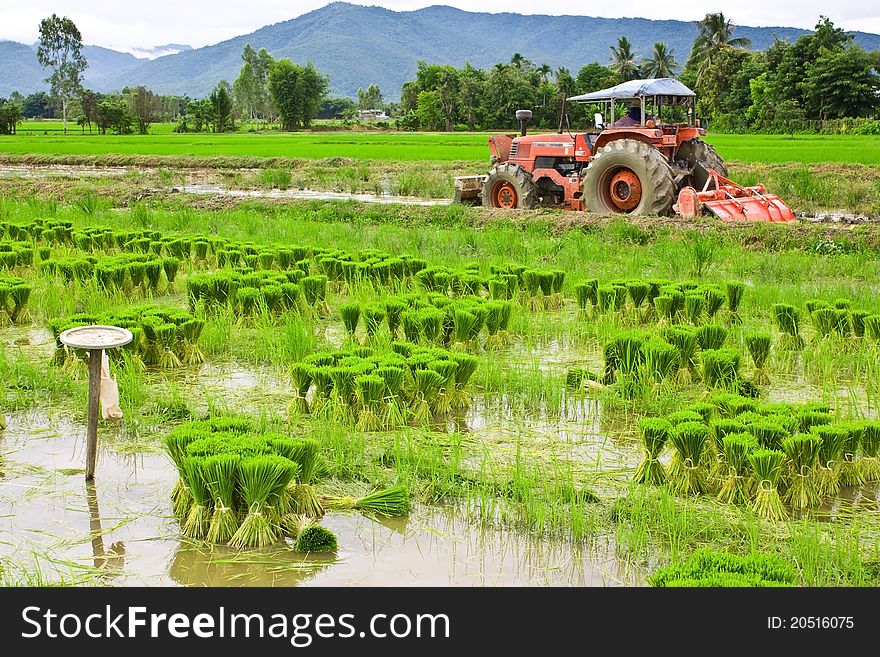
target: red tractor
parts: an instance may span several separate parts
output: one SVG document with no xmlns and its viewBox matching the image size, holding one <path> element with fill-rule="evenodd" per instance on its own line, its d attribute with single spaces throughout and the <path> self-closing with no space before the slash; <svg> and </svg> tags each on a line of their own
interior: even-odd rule
<svg viewBox="0 0 880 657">
<path fill-rule="evenodd" d="M 564 107 L 557 134 L 527 135 L 527 125 L 533 114 L 528 110 L 518 110 L 516 116 L 521 126 L 521 135 L 496 135 L 489 138 L 492 169 L 485 175 L 456 178 L 456 201 L 481 199 L 483 206 L 508 209 L 528 209 L 540 206 L 552 206 L 601 214 L 681 215 L 687 217 L 709 212 L 727 220 L 795 221 L 793 211 L 777 197 L 767 193 L 763 185 L 745 188 L 728 179 L 725 164 L 712 146 L 701 139 L 707 133 L 694 118 L 694 92 L 671 77 L 631 81 L 600 91 L 569 98 L 565 101 L 596 104 L 595 130 L 572 133 L 570 128 L 564 132 L 567 117 Z M 627 114 L 614 122 L 620 103 L 629 108 Z M 679 118 L 679 122 L 664 123 L 664 111 L 667 118 Z"/>
</svg>

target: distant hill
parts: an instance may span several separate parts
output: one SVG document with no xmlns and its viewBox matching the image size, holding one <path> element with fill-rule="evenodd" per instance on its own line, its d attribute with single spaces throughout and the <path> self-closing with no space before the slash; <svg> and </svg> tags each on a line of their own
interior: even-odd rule
<svg viewBox="0 0 880 657">
<path fill-rule="evenodd" d="M 686 59 L 697 30 L 693 22 L 628 18 L 613 19 L 578 16 L 538 16 L 509 13 L 471 13 L 440 5 L 409 12 L 397 12 L 378 7 L 366 7 L 337 2 L 295 18 L 210 46 L 180 52 L 105 73 L 89 73 L 98 91 L 113 91 L 130 84 L 143 84 L 157 92 L 201 97 L 207 95 L 220 79 L 235 80 L 241 65 L 241 51 L 246 43 L 302 64 L 309 60 L 330 77 L 331 92 L 355 98 L 357 89 L 377 82 L 387 99 L 397 98 L 404 81 L 414 78 L 417 60 L 461 66 L 467 61 L 478 67 L 489 67 L 517 52 L 538 63 L 567 67 L 573 73 L 590 61 L 608 62 L 609 48 L 622 34 L 629 37 L 640 56 L 648 54 L 654 42 L 664 41 L 672 48 L 679 63 Z M 785 27 L 738 27 L 735 35 L 750 38 L 755 49 L 767 48 L 776 37 L 793 41 L 809 31 Z M 27 83 L 33 89 L 45 75 L 41 71 L 34 82 L 31 66 L 20 65 L 0 68 L 0 96 Z M 870 51 L 880 49 L 880 35 L 855 32 L 857 42 Z"/>
<path fill-rule="evenodd" d="M 48 85 L 43 81 L 50 74 L 39 65 L 36 56 L 36 47 L 11 41 L 0 41 L 0 97 L 5 97 L 16 90 L 26 95 L 36 91 L 48 89 Z M 91 88 L 107 88 L 103 80 L 112 76 L 110 85 L 114 85 L 121 75 L 126 74 L 134 68 L 148 60 L 140 59 L 129 54 L 97 46 L 85 45 L 83 49 L 83 54 L 89 65 L 84 74 L 84 84 Z"/>
</svg>

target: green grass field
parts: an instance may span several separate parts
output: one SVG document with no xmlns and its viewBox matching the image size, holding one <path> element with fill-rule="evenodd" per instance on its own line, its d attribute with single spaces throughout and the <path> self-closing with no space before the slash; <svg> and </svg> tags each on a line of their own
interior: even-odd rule
<svg viewBox="0 0 880 657">
<path fill-rule="evenodd" d="M 124 155 L 180 155 L 210 157 L 227 156 L 316 158 L 341 157 L 369 160 L 410 162 L 417 161 L 469 161 L 483 165 L 488 158 L 487 133 L 430 133 L 337 131 L 285 133 L 269 132 L 221 134 L 179 134 L 172 132 L 173 124 L 153 124 L 149 136 L 82 135 L 78 126 L 73 125 L 65 137 L 61 132 L 61 124 L 55 120 L 23 123 L 17 135 L 0 137 L 0 154 L 85 155 L 119 154 Z M 823 163 L 880 165 L 880 136 L 800 135 L 793 138 L 777 135 L 731 135 L 719 134 L 708 137 L 726 160 L 750 163 Z"/>
</svg>

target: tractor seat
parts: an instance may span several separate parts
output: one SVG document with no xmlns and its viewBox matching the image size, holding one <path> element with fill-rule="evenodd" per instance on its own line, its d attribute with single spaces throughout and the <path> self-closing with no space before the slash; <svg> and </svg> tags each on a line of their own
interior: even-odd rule
<svg viewBox="0 0 880 657">
<path fill-rule="evenodd" d="M 594 134 L 586 133 L 584 136 L 591 155 L 595 153 L 595 143 L 598 138 L 599 134 Z"/>
</svg>

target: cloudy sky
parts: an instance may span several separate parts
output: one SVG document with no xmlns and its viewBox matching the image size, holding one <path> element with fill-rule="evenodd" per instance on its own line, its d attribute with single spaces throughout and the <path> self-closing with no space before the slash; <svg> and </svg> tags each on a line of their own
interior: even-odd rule
<svg viewBox="0 0 880 657">
<path fill-rule="evenodd" d="M 82 32 L 84 42 L 128 51 L 170 43 L 180 43 L 199 47 L 251 32 L 264 25 L 287 20 L 327 4 L 327 0 L 156 0 L 135 3 L 103 0 L 0 0 L 0 38 L 32 43 L 36 40 L 38 21 L 54 12 L 72 18 Z M 813 27 L 820 14 L 829 16 L 836 24 L 846 29 L 880 33 L 880 0 L 840 0 L 830 3 L 825 0 L 711 0 L 704 2 L 665 2 L 661 0 L 633 0 L 612 3 L 556 0 L 549 9 L 547 3 L 536 3 L 532 0 L 506 0 L 502 3 L 478 3 L 473 0 L 348 0 L 357 4 L 378 5 L 395 10 L 410 10 L 435 4 L 445 4 L 471 11 L 487 11 L 486 6 L 501 7 L 506 11 L 528 14 L 584 15 L 610 17 L 636 17 L 696 20 L 708 12 L 722 11 L 741 25 Z M 602 9 L 603 5 L 612 5 L 614 9 Z"/>
</svg>

